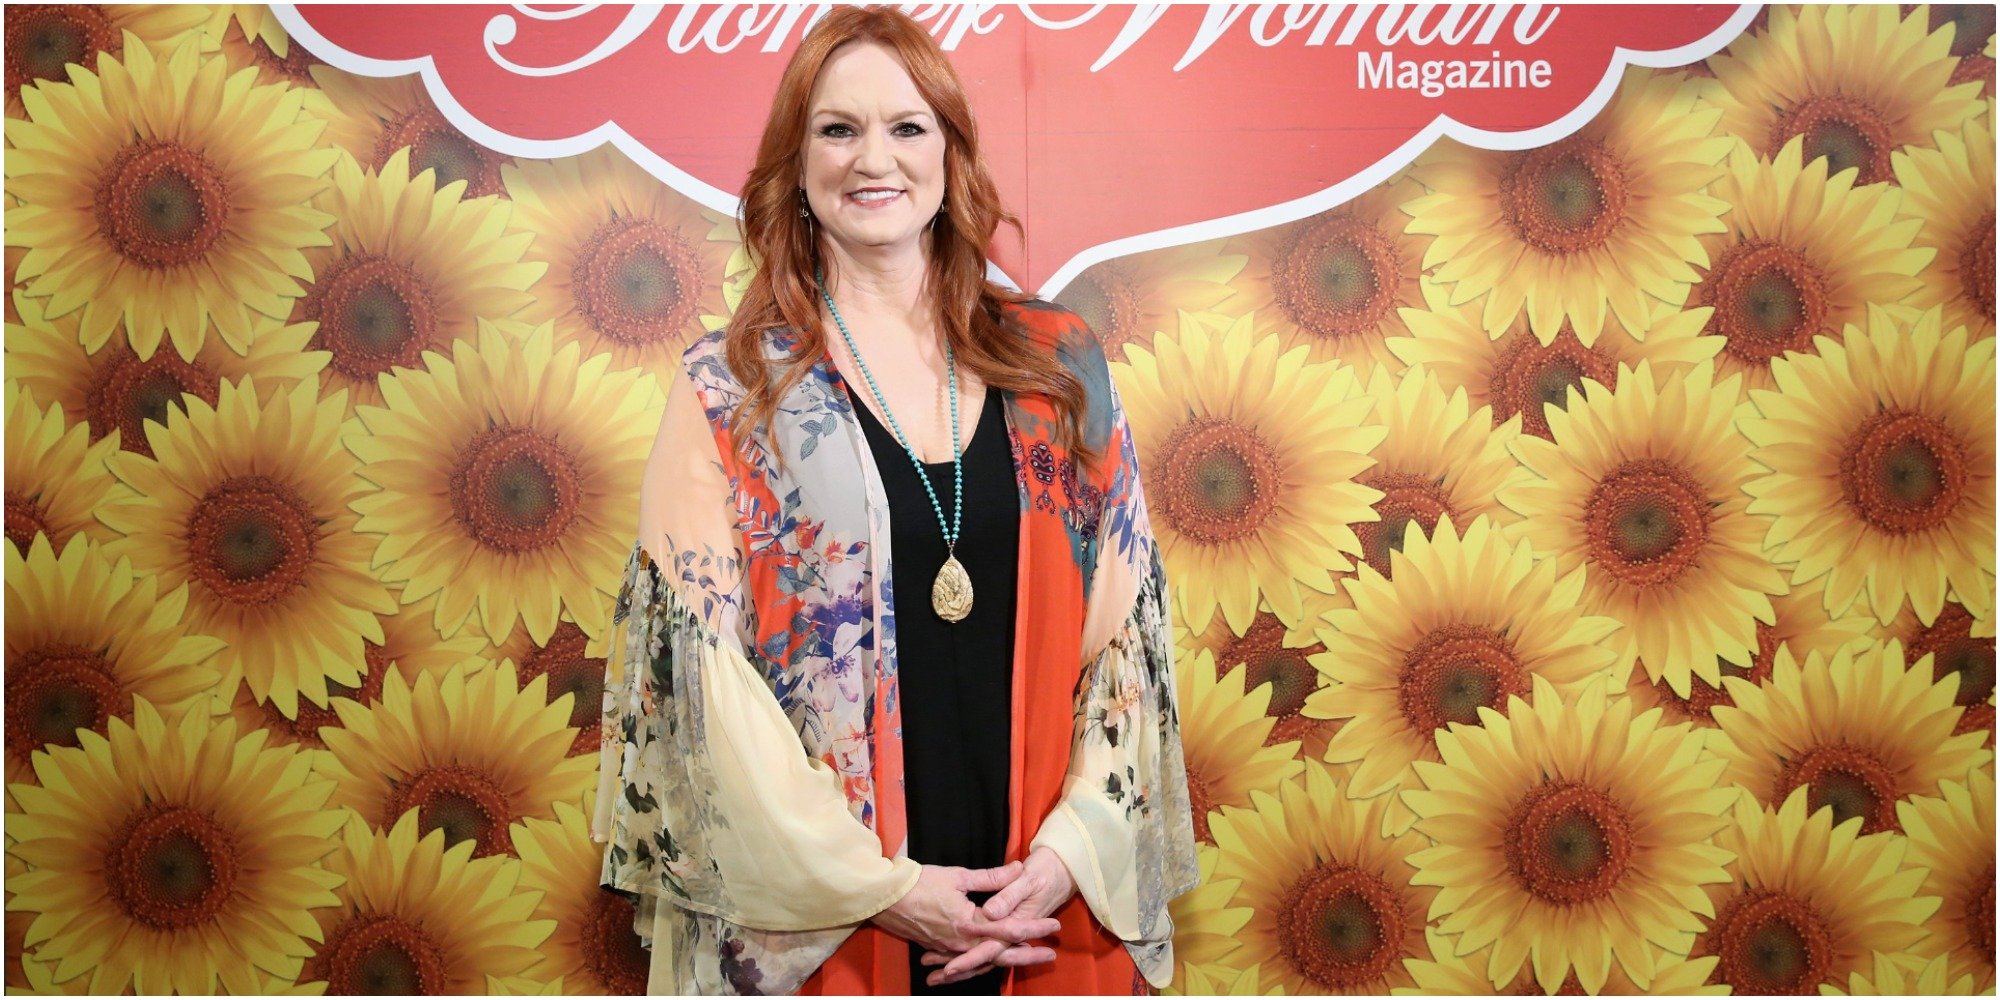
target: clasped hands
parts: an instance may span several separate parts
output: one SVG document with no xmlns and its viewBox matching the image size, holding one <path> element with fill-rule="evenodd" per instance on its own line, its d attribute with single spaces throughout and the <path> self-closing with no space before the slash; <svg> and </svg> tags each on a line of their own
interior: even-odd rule
<svg viewBox="0 0 2000 1000">
<path fill-rule="evenodd" d="M 1016 967 L 1054 961 L 1054 950 L 1031 942 L 1056 934 L 1061 923 L 1051 916 L 1075 894 L 1075 882 L 1054 851 L 1039 847 L 1024 860 L 988 870 L 924 865 L 916 884 L 899 901 L 873 918 L 875 923 L 891 933 L 925 947 L 922 965 L 938 968 L 926 978 L 932 986 L 961 981 L 996 967 Z M 982 906 L 971 903 L 967 893 L 994 892 Z"/>
</svg>

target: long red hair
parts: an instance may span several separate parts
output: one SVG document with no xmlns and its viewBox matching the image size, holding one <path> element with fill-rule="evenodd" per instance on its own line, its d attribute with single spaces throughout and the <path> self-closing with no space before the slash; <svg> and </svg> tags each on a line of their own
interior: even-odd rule
<svg viewBox="0 0 2000 1000">
<path fill-rule="evenodd" d="M 741 203 L 741 230 L 756 271 L 725 334 L 726 361 L 748 392 L 731 418 L 731 441 L 742 451 L 751 430 L 768 424 L 780 400 L 827 354 L 814 275 L 820 256 L 815 227 L 799 215 L 797 187 L 813 89 L 826 60 L 838 47 L 857 40 L 875 41 L 896 54 L 938 120 L 945 137 L 946 207 L 932 228 L 926 287 L 936 310 L 935 321 L 961 364 L 988 386 L 1047 397 L 1058 418 L 1058 440 L 1082 460 L 1089 463 L 1082 432 L 1086 389 L 1053 353 L 1002 322 L 1002 305 L 1030 298 L 987 281 L 987 251 L 1002 221 L 1020 230 L 1019 220 L 1005 211 L 979 150 L 977 129 L 960 80 L 939 46 L 914 19 L 892 7 L 839 7 L 820 20 L 800 42 L 781 78 Z M 765 334 L 780 327 L 794 332 L 798 343 L 790 358 L 774 363 L 765 356 Z"/>
</svg>

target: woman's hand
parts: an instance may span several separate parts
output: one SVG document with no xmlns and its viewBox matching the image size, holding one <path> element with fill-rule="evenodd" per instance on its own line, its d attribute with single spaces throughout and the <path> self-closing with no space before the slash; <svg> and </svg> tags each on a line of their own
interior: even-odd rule
<svg viewBox="0 0 2000 1000">
<path fill-rule="evenodd" d="M 1010 967 L 1054 960 L 1051 949 L 1022 945 L 1019 939 L 999 939 L 982 929 L 993 924 L 1031 919 L 1060 924 L 1049 918 L 1075 895 L 1074 879 L 1056 853 L 1047 848 L 1036 848 L 1027 859 L 993 871 L 1000 872 L 1018 869 L 1018 874 L 978 909 L 977 920 L 966 928 L 987 939 L 968 949 L 948 949 L 962 953 L 954 955 L 932 948 L 920 959 L 923 965 L 944 967 L 926 978 L 934 986 L 970 978 L 997 966 Z"/>
<path fill-rule="evenodd" d="M 989 919 L 966 897 L 969 892 L 1002 892 L 1019 881 L 1026 867 L 1019 861 L 1000 868 L 975 870 L 953 867 L 923 865 L 917 883 L 893 905 L 872 917 L 874 923 L 895 935 L 923 946 L 928 952 L 956 954 L 991 944 L 996 953 L 1014 944 L 1052 935 L 1060 928 L 1060 922 L 1043 916 L 1015 915 Z M 1054 952 L 1045 948 L 1026 948 L 1019 964 L 1053 960 Z M 991 960 L 982 958 L 980 966 L 988 965 Z"/>
</svg>

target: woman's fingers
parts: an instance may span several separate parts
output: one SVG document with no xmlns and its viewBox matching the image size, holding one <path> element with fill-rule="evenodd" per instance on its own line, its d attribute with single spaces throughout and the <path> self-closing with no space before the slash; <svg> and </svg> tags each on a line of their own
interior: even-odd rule
<svg viewBox="0 0 2000 1000">
<path fill-rule="evenodd" d="M 990 919 L 999 919 L 1011 915 L 1023 900 L 1028 898 L 1041 889 L 1042 883 L 1039 877 L 1030 875 L 1023 875 L 988 899 L 981 909 L 985 916 Z"/>
<path fill-rule="evenodd" d="M 998 892 L 1017 880 L 1023 869 L 1022 862 L 1016 861 L 997 868 L 983 869 L 958 869 L 958 888 L 964 892 Z"/>
<path fill-rule="evenodd" d="M 1009 917 L 996 920 L 983 919 L 976 911 L 972 919 L 958 921 L 954 926 L 954 931 L 965 939 L 994 938 L 1017 944 L 1055 935 L 1061 928 L 1061 922 L 1054 918 Z"/>
<path fill-rule="evenodd" d="M 988 939 L 952 959 L 943 969 L 926 978 L 933 986 L 970 977 L 989 965 L 1006 950 L 1007 946 L 1003 941 Z"/>
<path fill-rule="evenodd" d="M 993 965 L 1005 967 L 1017 967 L 1052 962 L 1056 959 L 1056 952 L 1048 947 L 1017 945 L 1002 952 L 994 961 Z"/>
</svg>

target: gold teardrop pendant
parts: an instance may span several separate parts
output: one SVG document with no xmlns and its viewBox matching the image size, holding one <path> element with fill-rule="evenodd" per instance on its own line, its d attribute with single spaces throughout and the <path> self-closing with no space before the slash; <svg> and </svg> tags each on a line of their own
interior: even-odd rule
<svg viewBox="0 0 2000 1000">
<path fill-rule="evenodd" d="M 949 557 L 936 576 L 933 587 L 932 598 L 934 610 L 942 618 L 951 622 L 961 621 L 969 615 L 973 601 L 972 585 L 969 575 L 953 555 Z"/>
</svg>

